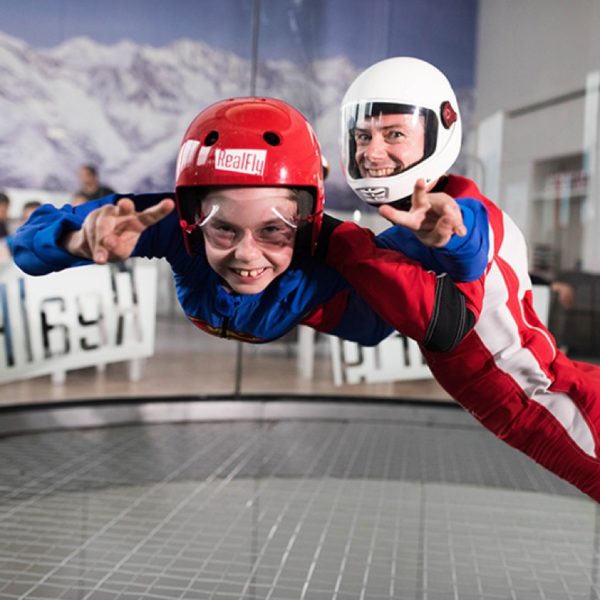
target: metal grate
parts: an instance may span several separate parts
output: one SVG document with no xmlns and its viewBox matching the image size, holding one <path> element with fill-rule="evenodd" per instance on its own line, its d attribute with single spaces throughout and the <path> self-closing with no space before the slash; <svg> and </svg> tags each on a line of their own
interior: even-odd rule
<svg viewBox="0 0 600 600">
<path fill-rule="evenodd" d="M 402 408 L 407 419 L 396 422 L 249 422 L 115 427 L 83 431 L 62 431 L 0 439 L 0 599 L 252 599 L 285 600 L 471 599 L 562 600 L 600 598 L 597 505 L 475 425 L 469 416 L 456 410 Z"/>
</svg>

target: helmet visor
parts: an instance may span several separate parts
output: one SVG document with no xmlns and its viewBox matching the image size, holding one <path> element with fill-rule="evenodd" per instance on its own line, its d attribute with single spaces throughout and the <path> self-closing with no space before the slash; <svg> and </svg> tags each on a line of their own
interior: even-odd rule
<svg viewBox="0 0 600 600">
<path fill-rule="evenodd" d="M 354 179 L 390 177 L 406 171 L 423 161 L 434 153 L 437 140 L 438 124 L 436 114 L 430 109 L 412 105 L 384 102 L 365 102 L 346 106 L 343 110 L 343 136 L 344 162 L 349 176 Z"/>
</svg>

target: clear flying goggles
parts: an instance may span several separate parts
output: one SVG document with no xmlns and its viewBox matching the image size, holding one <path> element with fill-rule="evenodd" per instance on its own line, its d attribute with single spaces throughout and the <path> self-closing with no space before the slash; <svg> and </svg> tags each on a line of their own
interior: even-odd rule
<svg viewBox="0 0 600 600">
<path fill-rule="evenodd" d="M 278 247 L 293 244 L 296 232 L 299 225 L 299 220 L 296 215 L 285 216 L 277 207 L 270 207 L 269 213 L 263 218 L 258 220 L 255 226 L 244 226 L 233 222 L 219 215 L 219 205 L 212 205 L 208 213 L 199 215 L 197 220 L 192 226 L 196 228 L 201 228 L 206 241 L 214 247 L 221 249 L 230 249 L 236 246 L 244 237 L 248 231 L 256 243 L 262 246 L 271 247 Z"/>
</svg>

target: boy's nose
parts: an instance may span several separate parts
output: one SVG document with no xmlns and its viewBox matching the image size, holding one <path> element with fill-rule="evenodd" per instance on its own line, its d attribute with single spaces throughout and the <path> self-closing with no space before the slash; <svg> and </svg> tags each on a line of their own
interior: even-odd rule
<svg viewBox="0 0 600 600">
<path fill-rule="evenodd" d="M 251 231 L 246 230 L 241 238 L 235 248 L 235 258 L 245 261 L 249 261 L 261 255 L 261 250 L 254 238 Z"/>
</svg>

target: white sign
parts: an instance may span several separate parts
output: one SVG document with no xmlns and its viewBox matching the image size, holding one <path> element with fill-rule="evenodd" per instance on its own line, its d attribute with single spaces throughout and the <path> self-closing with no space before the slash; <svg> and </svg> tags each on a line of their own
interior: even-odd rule
<svg viewBox="0 0 600 600">
<path fill-rule="evenodd" d="M 156 265 L 142 261 L 128 261 L 131 270 L 119 270 L 117 266 L 93 265 L 69 269 L 41 277 L 28 277 L 11 264 L 0 266 L 0 383 L 84 367 L 145 357 L 153 354 L 154 348 L 156 304 Z"/>
</svg>

